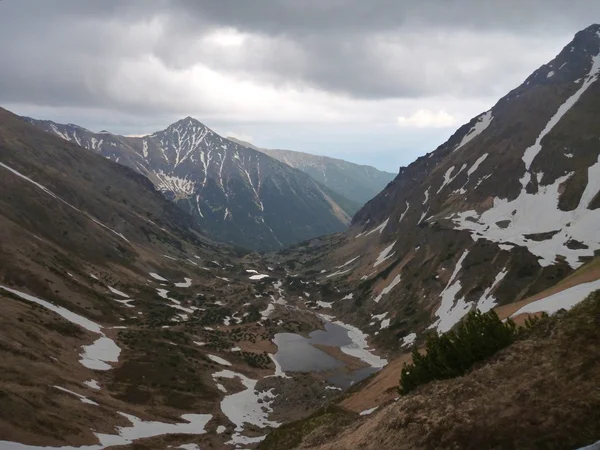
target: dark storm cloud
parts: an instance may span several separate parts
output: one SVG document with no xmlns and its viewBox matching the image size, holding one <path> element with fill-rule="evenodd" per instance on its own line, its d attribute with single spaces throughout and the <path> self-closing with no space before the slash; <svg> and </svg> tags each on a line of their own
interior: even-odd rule
<svg viewBox="0 0 600 450">
<path fill-rule="evenodd" d="M 519 0 L 439 0 L 435 1 L 363 0 L 254 0 L 250 1 L 194 0 L 4 0 L 0 5 L 0 102 L 130 109 L 137 112 L 177 107 L 152 93 L 126 95 L 118 88 L 137 76 L 139 92 L 157 87 L 158 80 L 150 81 L 142 66 L 129 63 L 141 57 L 159 61 L 176 74 L 200 64 L 214 71 L 228 74 L 235 78 L 282 88 L 316 89 L 356 99 L 417 98 L 440 95 L 472 97 L 495 97 L 503 94 L 538 65 L 557 52 L 573 33 L 589 24 L 590 18 L 600 16 L 600 1 Z M 242 51 L 232 52 L 202 44 L 201 39 L 212 31 L 230 28 L 247 36 Z"/>
</svg>

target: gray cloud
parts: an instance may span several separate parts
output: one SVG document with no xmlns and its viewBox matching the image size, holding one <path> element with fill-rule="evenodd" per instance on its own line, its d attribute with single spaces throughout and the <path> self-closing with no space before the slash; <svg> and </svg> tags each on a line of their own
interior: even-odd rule
<svg viewBox="0 0 600 450">
<path fill-rule="evenodd" d="M 0 81 L 0 102 L 29 101 L 103 106 L 119 99 L 111 99 L 110 85 L 123 61 L 144 54 L 157 58 L 172 70 L 185 70 L 200 62 L 217 71 L 225 71 L 237 77 L 278 86 L 310 87 L 358 98 L 412 98 L 430 95 L 497 96 L 558 50 L 568 37 L 600 13 L 598 1 L 520 0 L 487 1 L 469 0 L 407 2 L 395 0 L 352 1 L 290 0 L 259 0 L 232 3 L 219 0 L 152 0 L 108 1 L 57 0 L 46 2 L 31 0 L 5 0 L 0 6 L 0 51 L 4 72 Z M 250 35 L 241 54 L 234 55 L 196 45 L 199 38 L 216 29 L 230 27 Z M 152 22 L 161 24 L 154 43 L 151 29 L 143 32 Z"/>
</svg>

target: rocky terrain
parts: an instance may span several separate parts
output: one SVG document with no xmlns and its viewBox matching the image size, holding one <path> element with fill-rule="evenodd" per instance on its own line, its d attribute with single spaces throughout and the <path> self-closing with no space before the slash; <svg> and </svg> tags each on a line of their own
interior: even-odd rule
<svg viewBox="0 0 600 450">
<path fill-rule="evenodd" d="M 277 362 L 278 347 L 272 342 L 278 333 L 288 333 L 299 338 L 323 327 L 323 320 L 304 300 L 320 291 L 314 282 L 295 277 L 285 266 L 268 266 L 257 256 L 209 240 L 196 220 L 155 190 L 148 179 L 128 168 L 36 128 L 7 111 L 0 110 L 0 221 L 4 235 L 0 247 L 0 296 L 3 306 L 1 344 L 3 353 L 0 404 L 0 449 L 66 445 L 94 449 L 142 441 L 147 448 L 163 448 L 172 444 L 198 443 L 220 447 L 226 445 L 253 445 L 282 420 L 297 419 L 339 393 L 335 379 L 359 367 L 369 367 L 370 352 L 361 333 L 356 334 L 358 353 L 346 354 L 341 348 L 354 340 L 327 347 L 337 364 L 319 375 L 285 374 Z M 275 391 L 289 394 L 276 400 Z"/>
<path fill-rule="evenodd" d="M 232 138 L 227 138 L 242 145 L 264 153 L 290 166 L 303 171 L 322 184 L 353 202 L 358 208 L 374 197 L 385 188 L 387 184 L 395 178 L 396 174 L 378 170 L 370 166 L 356 164 L 340 159 L 306 153 L 297 151 L 259 148 L 249 143 Z"/>
<path fill-rule="evenodd" d="M 120 164 L 126 165 L 151 180 L 155 187 L 195 218 L 202 228 L 216 240 L 253 250 L 276 250 L 313 237 L 344 230 L 349 222 L 354 208 L 348 206 L 348 200 L 316 182 L 306 174 L 261 153 L 223 138 L 195 119 L 187 117 L 152 135 L 136 138 L 114 135 L 106 131 L 95 133 L 74 124 L 59 124 L 49 121 L 24 118 L 29 122 L 64 139 L 100 154 Z"/>
<path fill-rule="evenodd" d="M 600 25 L 580 31 L 556 58 L 536 71 L 494 106 L 460 128 L 445 144 L 401 170 L 393 182 L 359 211 L 347 231 L 311 239 L 273 254 L 259 255 L 213 241 L 202 223 L 155 190 L 156 174 L 128 168 L 137 157 L 127 153 L 102 156 L 34 126 L 4 110 L 0 110 L 0 227 L 0 298 L 3 308 L 0 342 L 3 352 L 0 391 L 0 448 L 30 450 L 46 447 L 93 450 L 120 446 L 140 448 L 268 448 L 576 448 L 598 440 L 598 293 L 600 289 L 600 154 L 598 121 L 600 100 Z M 528 317 L 551 314 L 519 334 L 518 340 L 462 377 L 429 383 L 398 399 L 398 377 L 413 348 L 421 352 L 426 336 L 449 331 L 474 308 L 522 323 Z M 178 167 L 188 161 L 171 141 L 176 131 L 139 138 L 137 155 L 151 152 L 160 160 L 161 149 L 174 148 L 164 160 Z M 206 169 L 193 183 L 212 183 Z M 178 124 L 197 128 L 191 119 Z"/>
</svg>

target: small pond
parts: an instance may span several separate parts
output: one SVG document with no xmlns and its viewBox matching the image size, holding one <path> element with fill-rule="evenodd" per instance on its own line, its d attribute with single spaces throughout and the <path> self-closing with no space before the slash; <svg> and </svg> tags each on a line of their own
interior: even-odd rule
<svg viewBox="0 0 600 450">
<path fill-rule="evenodd" d="M 380 369 L 376 367 L 367 367 L 351 372 L 346 368 L 345 363 L 315 347 L 315 343 L 339 348 L 353 344 L 347 329 L 337 324 L 326 322 L 324 330 L 315 330 L 309 334 L 309 339 L 294 333 L 280 333 L 276 334 L 273 341 L 278 347 L 278 351 L 274 356 L 284 372 L 328 372 L 328 382 L 342 388 L 346 388 Z"/>
</svg>

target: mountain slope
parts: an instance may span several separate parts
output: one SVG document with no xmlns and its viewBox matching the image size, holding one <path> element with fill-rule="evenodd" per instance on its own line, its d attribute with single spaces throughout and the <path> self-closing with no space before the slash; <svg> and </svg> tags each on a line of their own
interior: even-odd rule
<svg viewBox="0 0 600 450">
<path fill-rule="evenodd" d="M 195 219 L 155 190 L 150 180 L 131 169 L 31 125 L 0 108 L 0 302 L 2 309 L 0 316 L 0 449 L 67 448 L 138 448 L 161 449 L 194 443 L 204 448 L 253 447 L 279 422 L 302 416 L 335 396 L 339 388 L 332 389 L 319 373 L 284 373 L 274 360 L 279 348 L 272 342 L 278 333 L 307 333 L 322 326 L 321 318 L 304 306 L 303 298 L 319 291 L 315 283 L 295 277 L 276 265 L 268 266 L 257 254 L 246 254 L 208 239 Z M 346 364 L 363 368 L 367 365 L 356 357 L 335 358 L 337 375 L 346 375 Z"/>
<path fill-rule="evenodd" d="M 303 171 L 319 182 L 354 202 L 362 205 L 371 199 L 385 188 L 385 186 L 395 178 L 395 174 L 378 170 L 370 166 L 354 164 L 340 159 L 287 150 L 259 148 L 249 143 L 232 138 L 227 138 L 239 144 L 262 152 L 290 166 Z"/>
<path fill-rule="evenodd" d="M 259 448 L 266 450 L 316 449 L 327 450 L 354 448 L 369 449 L 447 449 L 520 448 L 524 449 L 553 448 L 577 449 L 596 442 L 600 436 L 600 395 L 594 383 L 600 373 L 600 348 L 596 345 L 600 335 L 600 290 L 583 303 L 562 317 L 548 319 L 540 323 L 524 337 L 463 377 L 431 383 L 411 394 L 385 404 L 365 415 L 343 409 L 338 405 L 323 410 L 300 422 L 285 425 L 268 436 Z"/>
<path fill-rule="evenodd" d="M 396 179 L 354 216 L 351 229 L 343 235 L 321 240 L 308 248 L 300 248 L 288 258 L 301 258 L 314 274 L 321 272 L 320 279 L 352 297 L 352 301 L 334 302 L 332 311 L 377 334 L 373 341 L 395 352 L 401 352 L 428 330 L 446 332 L 473 307 L 485 310 L 534 295 L 568 275 L 600 250 L 600 129 L 597 125 L 600 114 L 600 26 L 595 25 L 578 33 L 553 61 L 541 67 L 488 111 L 463 126 L 440 147 L 401 170 Z"/>
<path fill-rule="evenodd" d="M 195 217 L 202 228 L 217 240 L 256 250 L 275 250 L 320 235 L 342 231 L 350 220 L 348 214 L 307 175 L 259 152 L 244 147 L 224 139 L 196 120 L 189 117 L 171 125 L 165 130 L 140 138 L 123 137 L 104 132 L 94 133 L 72 124 L 64 125 L 26 118 L 30 123 L 133 169 L 148 177 L 159 190 Z"/>
</svg>

